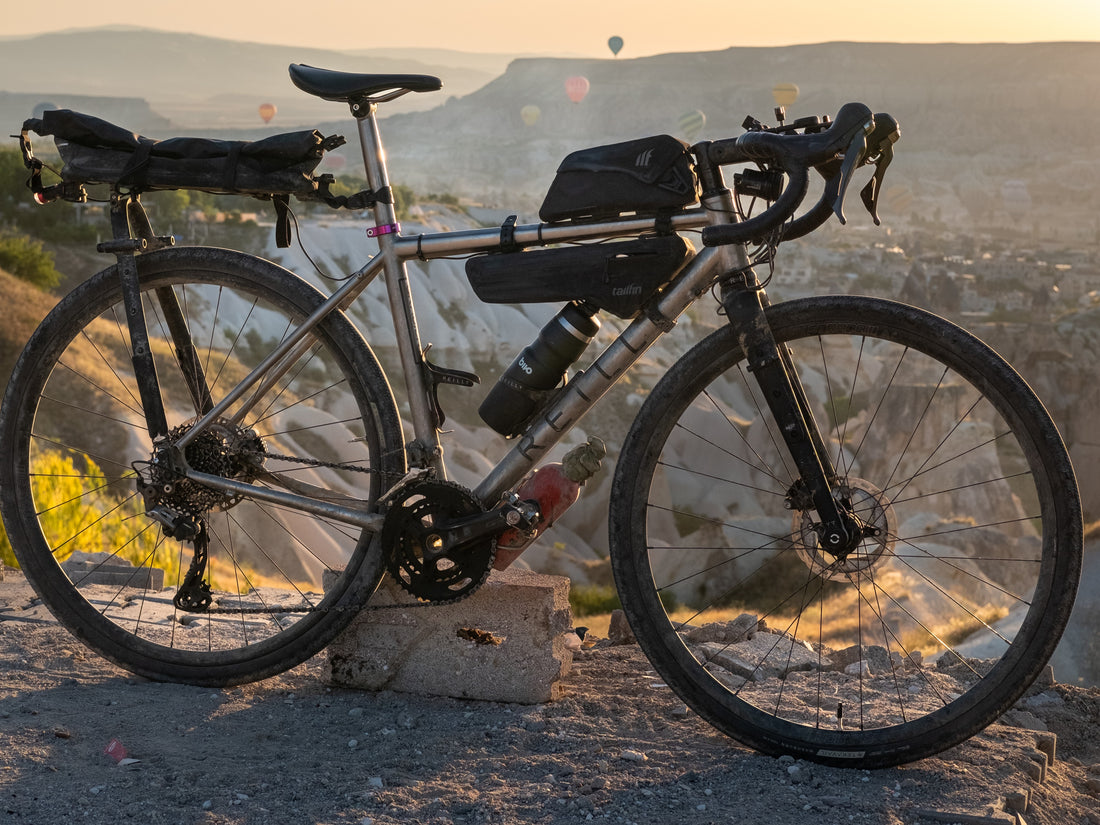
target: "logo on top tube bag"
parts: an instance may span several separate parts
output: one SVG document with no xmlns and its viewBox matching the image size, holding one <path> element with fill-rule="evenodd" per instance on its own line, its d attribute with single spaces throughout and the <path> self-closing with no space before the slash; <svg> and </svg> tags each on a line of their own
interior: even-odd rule
<svg viewBox="0 0 1100 825">
<path fill-rule="evenodd" d="M 637 167 L 647 167 L 652 160 L 654 149 L 650 148 L 638 155 L 634 165 Z"/>
</svg>

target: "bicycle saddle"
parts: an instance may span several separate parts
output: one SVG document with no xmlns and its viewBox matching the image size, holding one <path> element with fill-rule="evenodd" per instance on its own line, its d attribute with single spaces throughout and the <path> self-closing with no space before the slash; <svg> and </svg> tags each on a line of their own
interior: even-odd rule
<svg viewBox="0 0 1100 825">
<path fill-rule="evenodd" d="M 432 76 L 408 74 L 376 74 L 352 73 L 323 69 L 301 64 L 291 64 L 289 68 L 291 80 L 299 89 L 326 100 L 346 102 L 365 101 L 384 92 L 402 94 L 408 92 L 426 92 L 439 90 L 443 84 L 440 79 Z"/>
</svg>

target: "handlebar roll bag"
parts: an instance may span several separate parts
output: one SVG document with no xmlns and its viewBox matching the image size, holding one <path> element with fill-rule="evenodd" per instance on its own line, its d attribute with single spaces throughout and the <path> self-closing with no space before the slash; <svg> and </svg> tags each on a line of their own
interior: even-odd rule
<svg viewBox="0 0 1100 825">
<path fill-rule="evenodd" d="M 474 256 L 466 261 L 467 276 L 478 298 L 485 303 L 526 303 L 582 301 L 622 318 L 632 318 L 695 254 L 692 245 L 677 234 L 606 243 Z"/>
<path fill-rule="evenodd" d="M 52 135 L 63 162 L 61 173 L 63 181 L 126 187 L 139 191 L 166 189 L 192 189 L 225 194 L 284 194 L 307 195 L 317 190 L 317 179 L 312 175 L 326 151 L 343 143 L 343 137 L 326 138 L 315 130 L 275 135 L 255 141 L 233 141 L 192 137 L 152 140 L 93 116 L 68 110 L 47 110 L 40 117 L 25 121 L 23 129 L 43 136 Z"/>
<path fill-rule="evenodd" d="M 609 218 L 628 213 L 649 214 L 675 211 L 695 203 L 699 199 L 691 154 L 687 144 L 669 135 L 659 135 L 625 142 L 589 148 L 571 153 L 561 163 L 540 208 L 540 219 L 548 222 L 580 218 Z"/>
</svg>

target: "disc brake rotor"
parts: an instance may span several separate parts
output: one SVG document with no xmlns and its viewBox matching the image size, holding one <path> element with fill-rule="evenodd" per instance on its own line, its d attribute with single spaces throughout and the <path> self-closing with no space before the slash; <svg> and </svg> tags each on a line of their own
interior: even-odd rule
<svg viewBox="0 0 1100 825">
<path fill-rule="evenodd" d="M 834 491 L 834 498 L 859 518 L 864 526 L 864 537 L 846 557 L 841 559 L 821 548 L 811 511 L 803 511 L 794 513 L 792 531 L 798 555 L 814 574 L 826 579 L 837 581 L 848 581 L 854 576 L 866 575 L 891 556 L 897 532 L 896 516 L 890 503 L 883 492 L 864 479 L 846 479 Z"/>
</svg>

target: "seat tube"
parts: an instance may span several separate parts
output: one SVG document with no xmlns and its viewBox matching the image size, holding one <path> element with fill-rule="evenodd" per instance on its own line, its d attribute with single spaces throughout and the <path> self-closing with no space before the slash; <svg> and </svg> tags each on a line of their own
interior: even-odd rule
<svg viewBox="0 0 1100 825">
<path fill-rule="evenodd" d="M 370 104 L 355 112 L 369 187 L 379 198 L 373 209 L 375 224 L 366 233 L 378 242 L 385 277 L 385 281 L 409 402 L 414 434 L 413 440 L 407 445 L 409 464 L 414 467 L 433 467 L 442 480 L 446 477 L 436 420 L 430 402 L 423 353 L 405 261 L 398 255 L 395 243 L 399 231 L 374 104 Z"/>
</svg>

